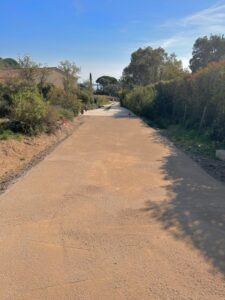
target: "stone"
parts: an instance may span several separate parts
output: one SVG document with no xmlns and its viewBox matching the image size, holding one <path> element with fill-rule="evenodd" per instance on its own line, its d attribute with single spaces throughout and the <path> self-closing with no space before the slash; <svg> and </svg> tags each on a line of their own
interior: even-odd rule
<svg viewBox="0 0 225 300">
<path fill-rule="evenodd" d="M 219 160 L 225 161 L 225 150 L 217 150 L 216 153 L 216 158 L 221 159 Z"/>
</svg>

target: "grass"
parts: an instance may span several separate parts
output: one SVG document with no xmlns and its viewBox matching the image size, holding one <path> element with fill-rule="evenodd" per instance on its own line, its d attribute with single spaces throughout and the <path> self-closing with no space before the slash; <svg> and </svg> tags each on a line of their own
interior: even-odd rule
<svg viewBox="0 0 225 300">
<path fill-rule="evenodd" d="M 201 134 L 196 130 L 190 130 L 183 128 L 179 126 L 173 126 L 175 125 L 171 126 L 166 129 L 161 130 L 162 134 L 166 136 L 172 141 L 180 146 L 184 149 L 192 152 L 193 153 L 202 155 L 207 156 L 211 158 L 215 158 L 216 150 L 225 148 L 225 144 L 224 144 L 217 142 L 211 140 L 209 136 Z"/>
<path fill-rule="evenodd" d="M 1 132 L 0 133 L 0 141 L 3 140 L 8 140 L 12 139 L 20 141 L 23 139 L 23 135 L 19 133 L 15 133 L 10 130 L 5 130 Z"/>
</svg>

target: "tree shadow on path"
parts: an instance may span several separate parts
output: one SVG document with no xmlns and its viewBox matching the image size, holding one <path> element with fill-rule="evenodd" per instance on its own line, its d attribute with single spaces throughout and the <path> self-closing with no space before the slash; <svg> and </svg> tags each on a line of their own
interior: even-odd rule
<svg viewBox="0 0 225 300">
<path fill-rule="evenodd" d="M 171 154 L 165 158 L 165 162 L 161 168 L 164 175 L 164 179 L 169 183 L 166 187 L 168 199 L 158 202 L 153 199 L 146 202 L 146 206 L 143 211 L 150 213 L 150 217 L 160 222 L 163 228 L 168 231 L 177 239 L 185 240 L 188 239 L 194 247 L 198 249 L 204 256 L 206 260 L 210 262 L 214 267 L 213 269 L 219 271 L 225 276 L 225 186 L 211 177 L 204 171 L 193 161 L 184 154 L 172 146 L 168 146 L 171 148 Z M 169 143 L 167 140 L 155 133 L 154 142 L 166 143 L 167 148 Z"/>
</svg>

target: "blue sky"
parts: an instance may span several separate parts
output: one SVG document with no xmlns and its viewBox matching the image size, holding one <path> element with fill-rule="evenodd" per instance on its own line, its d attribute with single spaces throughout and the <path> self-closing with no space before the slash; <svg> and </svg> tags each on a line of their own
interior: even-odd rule
<svg viewBox="0 0 225 300">
<path fill-rule="evenodd" d="M 162 46 L 169 52 L 175 52 L 182 59 L 186 67 L 191 54 L 193 43 L 197 37 L 214 33 L 225 33 L 225 1 L 197 0 L 91 0 L 1 0 L 0 7 L 1 48 L 0 57 L 17 57 L 26 53 L 31 55 L 36 61 L 48 64 L 50 66 L 58 65 L 59 61 L 66 59 L 75 61 L 77 65 L 81 67 L 81 77 L 84 79 L 88 78 L 88 73 L 92 72 L 95 79 L 99 76 L 105 74 L 120 77 L 123 69 L 129 62 L 131 53 L 139 47 L 150 46 L 155 47 Z"/>
</svg>

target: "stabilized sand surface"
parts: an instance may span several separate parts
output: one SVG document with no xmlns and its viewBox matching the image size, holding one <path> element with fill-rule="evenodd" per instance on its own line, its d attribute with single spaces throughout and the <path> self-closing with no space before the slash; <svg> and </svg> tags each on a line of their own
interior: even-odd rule
<svg viewBox="0 0 225 300">
<path fill-rule="evenodd" d="M 47 149 L 48 147 L 57 143 L 64 139 L 73 132 L 79 122 L 78 117 L 77 120 L 73 122 L 68 122 L 68 124 L 63 125 L 62 128 L 56 131 L 55 134 L 47 135 L 49 134 L 41 134 L 40 136 L 30 137 L 23 137 L 22 140 L 0 140 L 0 182 L 6 177 L 19 171 L 23 166 L 31 161 L 33 157 L 37 155 L 41 152 Z"/>
<path fill-rule="evenodd" d="M 119 299 L 166 299 L 225 300 L 225 187 L 210 177 L 192 161 L 173 147 L 159 136 L 156 131 L 145 126 L 139 119 L 128 116 L 120 110 L 113 116 L 85 116 L 84 124 L 43 161 L 22 178 L 4 194 L 0 198 L 0 299 L 14 300 L 47 299 L 57 300 L 68 299 Z"/>
</svg>

